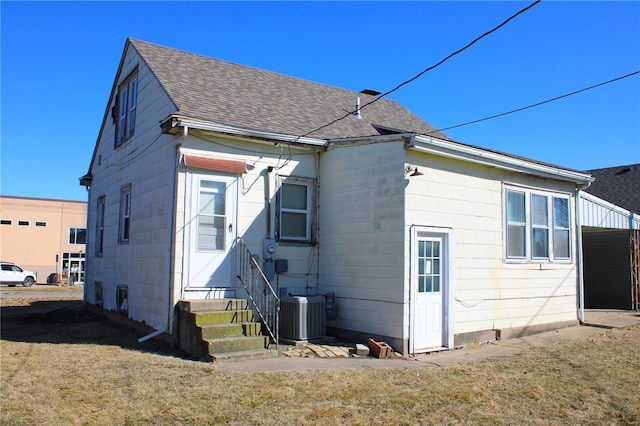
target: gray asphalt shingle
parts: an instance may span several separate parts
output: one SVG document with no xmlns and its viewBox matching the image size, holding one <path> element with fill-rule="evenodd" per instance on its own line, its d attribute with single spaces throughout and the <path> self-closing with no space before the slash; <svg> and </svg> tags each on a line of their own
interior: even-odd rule
<svg viewBox="0 0 640 426">
<path fill-rule="evenodd" d="M 250 67 L 244 66 L 137 40 L 128 40 L 152 70 L 178 108 L 177 113 L 188 117 L 241 128 L 299 136 L 314 130 L 353 110 L 358 96 L 362 105 L 374 99 L 373 96 Z M 383 98 L 362 110 L 362 120 L 352 116 L 312 133 L 308 136 L 323 139 L 357 137 L 379 135 L 372 124 L 415 133 L 429 133 L 435 130 L 431 125 L 393 100 Z M 432 135 L 448 139 L 443 133 L 437 132 Z"/>
<path fill-rule="evenodd" d="M 640 164 L 627 165 L 608 168 L 597 169 L 589 171 L 595 179 L 595 180 L 586 191 L 591 194 L 638 214 L 640 214 Z"/>
</svg>

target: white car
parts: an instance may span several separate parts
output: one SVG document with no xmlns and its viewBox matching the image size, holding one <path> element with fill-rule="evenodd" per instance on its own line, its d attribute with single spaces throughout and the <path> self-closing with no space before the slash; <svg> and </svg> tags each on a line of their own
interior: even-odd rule
<svg viewBox="0 0 640 426">
<path fill-rule="evenodd" d="M 13 263 L 12 262 L 0 262 L 0 284 L 7 284 L 12 287 L 21 284 L 25 287 L 30 287 L 37 281 L 37 276 L 35 272 L 25 270 Z"/>
</svg>

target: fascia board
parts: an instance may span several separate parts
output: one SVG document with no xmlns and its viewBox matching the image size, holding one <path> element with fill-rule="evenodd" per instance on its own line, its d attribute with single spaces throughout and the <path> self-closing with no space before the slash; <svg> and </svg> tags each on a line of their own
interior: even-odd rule
<svg viewBox="0 0 640 426">
<path fill-rule="evenodd" d="M 571 182 L 575 184 L 587 184 L 595 179 L 587 174 L 559 168 L 505 155 L 447 141 L 429 137 L 424 137 L 417 135 L 412 142 L 407 148 L 422 152 L 446 157 L 516 172 L 564 181 Z"/>
<path fill-rule="evenodd" d="M 171 127 L 184 127 L 206 131 L 234 135 L 242 137 L 254 138 L 271 141 L 278 143 L 278 142 L 324 148 L 327 144 L 326 140 L 304 137 L 301 138 L 296 136 L 261 131 L 241 128 L 193 119 L 185 117 L 172 116 L 163 121 L 163 123 L 172 120 Z"/>
</svg>

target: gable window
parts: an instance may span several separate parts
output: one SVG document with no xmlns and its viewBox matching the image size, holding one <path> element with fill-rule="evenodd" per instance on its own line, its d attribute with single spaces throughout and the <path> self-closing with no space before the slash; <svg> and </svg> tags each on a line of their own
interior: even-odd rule
<svg viewBox="0 0 640 426">
<path fill-rule="evenodd" d="M 104 225 L 105 205 L 105 196 L 100 196 L 97 201 L 96 227 L 95 252 L 97 256 L 101 256 L 103 252 Z"/>
<path fill-rule="evenodd" d="M 571 238 L 569 202 L 568 196 L 541 191 L 516 188 L 505 188 L 505 248 L 506 258 L 510 260 L 523 260 L 542 261 L 571 260 L 570 250 Z"/>
<path fill-rule="evenodd" d="M 121 188 L 120 201 L 119 228 L 118 239 L 119 243 L 124 244 L 129 243 L 130 231 L 130 224 L 131 202 L 131 186 L 130 184 Z"/>
<path fill-rule="evenodd" d="M 312 241 L 313 205 L 313 192 L 314 185 L 312 179 L 294 178 L 284 178 L 281 182 L 277 200 L 278 208 L 277 222 L 278 238 L 282 240 L 299 241 L 308 242 Z"/>
<path fill-rule="evenodd" d="M 136 112 L 137 106 L 137 98 L 138 78 L 136 69 L 118 88 L 118 92 L 116 98 L 115 116 L 116 122 L 116 135 L 115 146 L 118 147 L 133 136 L 135 127 Z"/>
<path fill-rule="evenodd" d="M 69 228 L 69 244 L 85 244 L 86 242 L 86 228 Z"/>
</svg>

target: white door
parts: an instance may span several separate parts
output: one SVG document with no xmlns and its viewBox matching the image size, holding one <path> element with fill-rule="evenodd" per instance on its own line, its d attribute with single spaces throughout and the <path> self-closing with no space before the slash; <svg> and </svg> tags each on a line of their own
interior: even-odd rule
<svg viewBox="0 0 640 426">
<path fill-rule="evenodd" d="M 235 241 L 236 227 L 237 179 L 231 176 L 198 174 L 191 174 L 191 196 L 190 211 L 188 217 L 188 255 L 187 288 L 195 289 L 200 288 L 226 288 L 234 286 L 234 258 L 232 250 Z"/>
<path fill-rule="evenodd" d="M 415 353 L 435 348 L 446 346 L 445 334 L 443 330 L 443 319 L 446 306 L 444 296 L 447 283 L 445 249 L 443 236 L 421 236 L 417 235 L 414 254 L 413 283 L 414 310 L 413 329 L 413 348 Z"/>
</svg>

